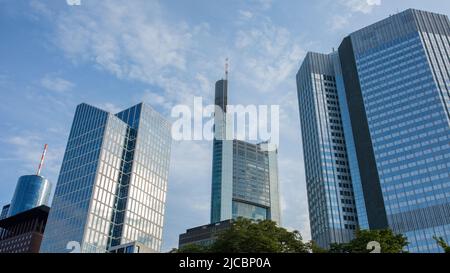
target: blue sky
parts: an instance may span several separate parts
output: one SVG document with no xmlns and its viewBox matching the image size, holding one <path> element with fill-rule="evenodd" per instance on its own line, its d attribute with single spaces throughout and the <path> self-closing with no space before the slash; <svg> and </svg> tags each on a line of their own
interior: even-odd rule
<svg viewBox="0 0 450 273">
<path fill-rule="evenodd" d="M 76 104 L 84 102 L 115 112 L 143 101 L 148 103 L 169 118 L 172 106 L 179 104 L 192 104 L 192 96 L 202 96 L 207 104 L 212 103 L 214 82 L 223 76 L 224 58 L 230 58 L 230 101 L 235 104 L 279 104 L 281 109 L 279 164 L 283 226 L 301 231 L 305 239 L 310 238 L 295 80 L 295 74 L 306 51 L 330 52 L 347 34 L 399 11 L 412 7 L 450 15 L 450 3 L 446 0 L 251 0 L 244 1 L 230 0 L 167 0 L 163 1 L 141 0 L 118 1 L 81 0 L 81 6 L 68 6 L 65 0 L 0 0 L 0 89 L 2 102 L 0 108 L 0 205 L 10 202 L 18 176 L 35 172 L 43 144 L 49 143 L 47 161 L 42 174 L 50 179 L 55 187 Z M 191 227 L 208 223 L 209 217 L 210 187 L 212 144 L 207 142 L 173 142 L 167 201 L 163 250 L 177 246 L 178 234 Z"/>
</svg>

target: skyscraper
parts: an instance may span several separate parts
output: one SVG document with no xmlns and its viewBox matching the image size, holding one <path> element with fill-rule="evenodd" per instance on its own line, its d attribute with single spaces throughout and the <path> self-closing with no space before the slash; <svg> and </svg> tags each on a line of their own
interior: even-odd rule
<svg viewBox="0 0 450 273">
<path fill-rule="evenodd" d="M 342 123 L 341 112 L 339 104 L 333 61 L 333 56 L 315 53 L 308 53 L 297 75 L 298 97 L 299 98 L 306 179 L 312 239 L 321 247 L 327 247 L 332 243 L 341 243 L 348 242 L 352 238 L 357 225 L 357 217 L 354 197 Z"/>
<path fill-rule="evenodd" d="M 228 77 L 216 82 L 215 89 L 215 107 L 212 173 L 211 208 L 211 220 L 210 224 L 189 229 L 179 236 L 179 248 L 192 244 L 207 246 L 213 244 L 219 233 L 231 227 L 234 220 L 240 217 L 255 220 L 271 220 L 281 225 L 278 177 L 278 153 L 276 149 L 267 149 L 268 141 L 256 144 L 234 139 L 232 133 L 231 122 L 227 121 L 232 115 L 227 116 L 228 96 Z"/>
<path fill-rule="evenodd" d="M 82 252 L 103 253 L 116 246 L 134 242 L 142 244 L 154 251 L 159 251 L 161 246 L 163 223 L 169 166 L 171 140 L 169 123 L 149 106 L 141 103 L 115 115 L 86 104 L 80 104 L 77 108 L 65 153 L 43 242 L 40 252 L 67 252 L 66 246 L 70 242 L 79 243 Z"/>
<path fill-rule="evenodd" d="M 447 16 L 418 10 L 409 9 L 351 34 L 343 40 L 337 53 L 332 53 L 347 151 L 360 227 L 364 229 L 392 228 L 395 232 L 405 234 L 410 242 L 408 250 L 412 252 L 436 252 L 441 251 L 432 236 L 443 237 L 450 241 L 450 52 L 450 22 Z M 303 123 L 302 130 L 308 130 Z"/>
<path fill-rule="evenodd" d="M 280 215 L 278 181 L 277 151 L 267 151 L 263 148 L 266 143 L 254 144 L 230 138 L 229 126 L 226 115 L 228 102 L 228 78 L 217 82 L 215 88 L 215 103 L 216 107 L 215 122 L 215 137 L 213 143 L 212 191 L 211 204 L 211 223 L 216 223 L 227 220 L 241 217 L 258 220 L 272 220 L 280 224 Z"/>
</svg>

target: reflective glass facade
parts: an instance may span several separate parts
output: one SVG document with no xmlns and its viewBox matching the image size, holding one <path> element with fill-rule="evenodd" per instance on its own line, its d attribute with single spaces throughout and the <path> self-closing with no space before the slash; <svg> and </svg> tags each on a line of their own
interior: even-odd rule
<svg viewBox="0 0 450 273">
<path fill-rule="evenodd" d="M 450 240 L 450 95 L 450 24 L 447 16 L 414 10 L 407 10 L 350 35 L 361 93 L 378 173 L 389 226 L 395 231 L 407 235 L 410 244 L 408 250 L 412 252 L 436 252 L 441 250 L 432 237 L 436 235 Z"/>
<path fill-rule="evenodd" d="M 343 125 L 333 61 L 334 56 L 315 53 L 308 53 L 297 75 L 297 83 L 304 156 L 311 231 L 313 240 L 320 246 L 326 248 L 331 244 L 347 242 L 353 238 L 354 232 L 358 226 L 358 221 L 346 146 Z"/>
<path fill-rule="evenodd" d="M 48 205 L 51 191 L 51 185 L 49 181 L 42 176 L 32 175 L 27 175 L 19 178 L 9 209 L 8 216 L 13 216 L 20 213 L 34 208 L 43 205 Z"/>
<path fill-rule="evenodd" d="M 340 107 L 349 169 L 351 174 L 359 225 L 363 229 L 380 229 L 389 228 L 408 237 L 409 245 L 406 249 L 411 252 L 442 252 L 432 236 L 438 236 L 450 241 L 450 44 L 450 24 L 448 16 L 410 9 L 355 32 L 344 39 L 337 52 L 330 55 L 334 66 L 334 71 L 328 71 L 335 78 Z M 317 152 L 323 150 L 322 143 L 316 144 L 311 136 L 320 135 L 327 130 L 318 131 L 312 120 L 323 124 L 329 119 L 315 109 L 306 112 L 307 107 L 301 104 L 308 100 L 311 105 L 321 103 L 320 99 L 299 95 L 309 198 L 314 198 L 309 192 L 315 190 L 316 186 L 309 186 L 311 177 L 319 166 L 314 164 L 318 157 Z M 310 210 L 313 238 L 321 227 L 313 224 L 319 210 L 323 214 L 327 211 L 325 200 L 318 204 L 310 201 Z M 323 190 L 316 194 L 327 197 L 327 192 Z M 313 54 L 309 54 L 304 64 L 311 61 Z M 299 92 L 309 89 L 300 78 L 304 86 Z"/>
<path fill-rule="evenodd" d="M 80 104 L 77 109 L 65 153 L 54 198 L 45 233 L 41 252 L 67 252 L 66 246 L 69 241 L 79 242 L 84 253 L 105 253 L 111 247 L 132 242 L 138 242 L 155 251 L 160 251 L 162 234 L 164 207 L 166 195 L 171 143 L 170 126 L 166 120 L 145 104 L 140 104 L 115 115 L 86 104 Z"/>
<path fill-rule="evenodd" d="M 215 123 L 215 138 L 213 144 L 213 163 L 212 186 L 211 209 L 211 223 L 216 223 L 227 220 L 242 217 L 257 220 L 261 220 L 270 219 L 280 224 L 280 215 L 278 181 L 277 151 L 264 151 L 263 146 L 266 143 L 254 144 L 237 140 L 225 140 L 228 128 L 227 127 L 226 117 L 216 114 Z M 227 80 L 221 80 L 216 83 L 215 102 L 218 107 L 226 112 L 227 100 Z"/>
</svg>

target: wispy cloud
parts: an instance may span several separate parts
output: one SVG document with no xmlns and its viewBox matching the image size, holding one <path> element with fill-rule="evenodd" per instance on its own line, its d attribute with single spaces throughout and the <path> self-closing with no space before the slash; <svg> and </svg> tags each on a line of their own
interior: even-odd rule
<svg viewBox="0 0 450 273">
<path fill-rule="evenodd" d="M 95 104 L 95 106 L 101 109 L 114 114 L 118 113 L 123 110 L 125 109 L 123 108 L 122 108 L 114 103 L 110 102 L 102 102 L 104 103 Z"/>
<path fill-rule="evenodd" d="M 357 14 L 370 14 L 376 7 L 381 6 L 382 2 L 381 0 L 340 0 L 337 2 L 340 6 L 338 12 L 330 16 L 330 19 L 328 20 L 328 24 L 330 27 L 330 29 L 334 31 L 343 29 L 350 25 L 352 18 Z M 342 11 L 341 6 L 347 8 Z"/>
<path fill-rule="evenodd" d="M 41 79 L 41 85 L 45 88 L 49 90 L 62 93 L 71 90 L 75 85 L 75 84 L 65 79 L 48 75 Z"/>
<path fill-rule="evenodd" d="M 274 91 L 277 87 L 288 79 L 288 77 L 292 76 L 297 68 L 298 62 L 305 53 L 298 40 L 294 38 L 288 30 L 272 23 L 270 19 L 266 17 L 260 17 L 250 28 L 239 30 L 236 35 L 235 44 L 234 59 L 239 62 L 235 74 L 239 76 L 238 80 L 259 92 Z"/>
<path fill-rule="evenodd" d="M 252 12 L 247 10 L 239 10 L 240 19 L 247 20 L 251 19 L 254 16 Z"/>
<path fill-rule="evenodd" d="M 349 20 L 351 16 L 352 15 L 334 15 L 331 19 L 329 23 L 332 30 L 339 30 L 344 28 L 349 25 L 350 21 Z"/>
<path fill-rule="evenodd" d="M 24 171 L 23 175 L 33 173 L 37 168 L 41 152 L 46 139 L 39 134 L 32 132 L 23 131 L 21 136 L 16 136 L 6 137 L 3 141 L 14 147 L 11 152 L 9 160 L 16 160 L 20 161 Z M 47 174 L 56 179 L 56 175 L 59 171 L 60 166 L 64 151 L 63 147 L 59 147 L 50 146 L 49 151 L 46 156 L 45 169 L 44 167 L 43 175 Z M 57 181 L 51 181 L 55 183 Z"/>
<path fill-rule="evenodd" d="M 375 7 L 379 6 L 383 3 L 382 2 L 381 0 L 339 0 L 339 2 L 348 8 L 353 12 L 360 12 L 366 14 L 371 13 Z"/>
<path fill-rule="evenodd" d="M 131 2 L 99 1 L 82 3 L 80 12 L 69 11 L 58 17 L 58 33 L 57 44 L 71 57 L 95 62 L 99 67 L 121 78 L 138 80 L 153 84 L 160 84 L 162 79 L 171 69 L 182 70 L 186 68 L 186 55 L 192 36 L 191 31 L 185 23 L 170 23 L 164 20 L 161 9 L 156 1 L 143 1 L 139 0 Z"/>
<path fill-rule="evenodd" d="M 251 1 L 259 5 L 262 9 L 263 10 L 267 10 L 271 8 L 273 4 L 273 0 L 253 0 Z"/>
</svg>

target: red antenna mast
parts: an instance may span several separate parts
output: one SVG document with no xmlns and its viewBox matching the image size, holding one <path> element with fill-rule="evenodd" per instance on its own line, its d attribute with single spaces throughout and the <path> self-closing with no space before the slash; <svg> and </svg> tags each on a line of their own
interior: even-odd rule
<svg viewBox="0 0 450 273">
<path fill-rule="evenodd" d="M 47 151 L 48 146 L 46 143 L 44 146 L 43 154 L 42 152 L 41 158 L 37 172 L 37 174 L 35 175 L 39 176 L 43 165 L 44 163 L 45 156 Z"/>
</svg>

